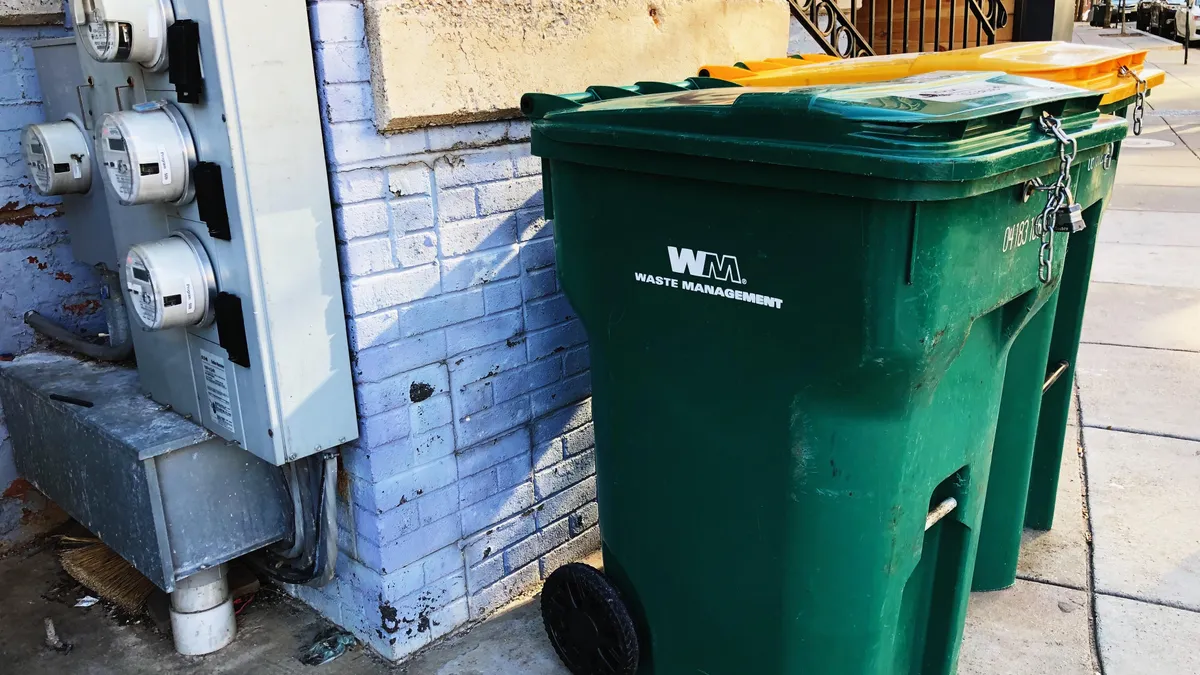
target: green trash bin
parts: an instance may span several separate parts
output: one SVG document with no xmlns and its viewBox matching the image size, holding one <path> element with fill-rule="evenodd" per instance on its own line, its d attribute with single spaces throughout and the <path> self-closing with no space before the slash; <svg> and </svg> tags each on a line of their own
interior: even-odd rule
<svg viewBox="0 0 1200 675">
<path fill-rule="evenodd" d="M 1063 453 L 1066 445 L 1076 363 L 1101 216 L 1111 192 L 1111 183 L 1108 191 L 1090 196 L 1095 202 L 1087 205 L 1087 229 L 1070 237 L 1060 287 L 1020 335 L 1011 350 L 1000 413 L 972 590 L 989 591 L 1012 587 L 1017 577 L 1023 529 L 1050 530 L 1053 524 Z M 1137 96 L 1100 106 L 1100 110 L 1125 119 L 1130 106 L 1138 105 Z M 1099 161 L 1114 172 L 1120 154 L 1122 140 L 1117 140 Z"/>
<path fill-rule="evenodd" d="M 1053 320 L 1042 398 L 1037 423 L 1037 431 L 1024 525 L 1035 530 L 1049 530 L 1053 524 L 1060 470 L 1073 394 L 1073 383 L 1102 208 L 1093 207 L 1089 231 L 1070 239 L 1067 258 Z M 1140 100 L 1135 96 L 1100 107 L 1101 112 L 1108 112 L 1123 119 L 1133 107 L 1136 128 L 1140 123 Z M 1114 168 L 1120 157 L 1122 140 L 1117 140 L 1114 144 L 1109 160 Z M 1106 203 L 1108 193 L 1101 197 Z"/>
<path fill-rule="evenodd" d="M 1089 228 L 1070 237 L 1060 287 L 1019 336 L 1012 348 L 1000 412 L 991 475 L 972 590 L 991 591 L 1010 587 L 1016 582 L 1023 529 L 1049 530 L 1052 526 L 1073 391 L 1072 384 L 1099 224 L 1109 194 L 1099 194 L 1084 214 Z M 1115 168 L 1120 142 L 1116 142 L 1107 162 Z"/>
<path fill-rule="evenodd" d="M 1099 95 L 1059 84 L 993 73 L 970 73 L 852 86 L 768 90 L 729 88 L 642 95 L 629 89 L 590 90 L 589 97 L 526 95 L 521 106 L 533 118 L 532 151 L 543 158 L 547 217 L 554 218 L 560 282 L 587 329 L 591 346 L 598 493 L 606 576 L 571 564 L 550 575 L 542 596 L 544 619 L 554 647 L 574 673 L 739 675 L 939 675 L 955 672 L 1008 350 L 1024 325 L 1055 292 L 1068 237 L 1054 236 L 1048 280 L 1041 279 L 1038 239 L 1030 235 L 1042 200 L 1023 198 L 1028 181 L 1058 177 L 1060 143 L 1039 130 L 1043 113 L 1055 116 L 1079 144 L 1073 196 L 1086 205 L 1108 190 L 1113 174 L 1096 161 L 1125 131 L 1125 121 L 1098 115 Z"/>
</svg>

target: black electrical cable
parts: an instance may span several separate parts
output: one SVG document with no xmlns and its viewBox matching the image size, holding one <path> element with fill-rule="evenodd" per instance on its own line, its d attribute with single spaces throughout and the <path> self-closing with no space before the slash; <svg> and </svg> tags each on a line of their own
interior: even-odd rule
<svg viewBox="0 0 1200 675">
<path fill-rule="evenodd" d="M 37 332 L 58 342 L 75 352 L 94 359 L 107 362 L 119 362 L 129 359 L 133 353 L 133 345 L 132 341 L 111 345 L 96 344 L 83 339 L 34 310 L 26 311 L 23 318 L 25 323 Z"/>
<path fill-rule="evenodd" d="M 337 452 L 316 455 L 294 462 L 294 471 L 284 471 L 285 479 L 289 481 L 289 490 L 298 488 L 302 513 L 295 520 L 299 527 L 290 538 L 249 556 L 250 563 L 267 577 L 283 583 L 322 586 L 332 580 L 336 568 L 337 546 L 336 500 Z M 300 552 L 290 556 L 296 549 Z"/>
</svg>

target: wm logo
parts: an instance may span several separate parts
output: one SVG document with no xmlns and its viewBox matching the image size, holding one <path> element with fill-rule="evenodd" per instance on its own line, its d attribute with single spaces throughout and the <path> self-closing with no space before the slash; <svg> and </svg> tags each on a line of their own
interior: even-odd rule
<svg viewBox="0 0 1200 675">
<path fill-rule="evenodd" d="M 731 255 L 723 255 L 701 251 L 695 251 L 685 248 L 680 249 L 668 245 L 668 254 L 672 271 L 677 274 L 686 274 L 696 277 L 727 281 L 733 283 L 741 284 L 745 283 L 741 275 L 737 258 Z"/>
</svg>

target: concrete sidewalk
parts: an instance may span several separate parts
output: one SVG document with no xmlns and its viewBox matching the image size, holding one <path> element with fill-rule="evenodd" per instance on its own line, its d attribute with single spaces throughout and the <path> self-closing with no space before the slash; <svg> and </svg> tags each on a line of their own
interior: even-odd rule
<svg viewBox="0 0 1200 675">
<path fill-rule="evenodd" d="M 1075 28 L 1074 41 L 1080 43 L 1112 46 L 1140 50 L 1155 50 L 1182 51 L 1183 47 L 1181 43 L 1136 29 L 1134 22 L 1127 22 L 1125 35 L 1121 35 L 1121 29 L 1119 24 L 1112 27 L 1101 28 L 1093 27 L 1086 23 L 1077 23 Z"/>
</svg>

